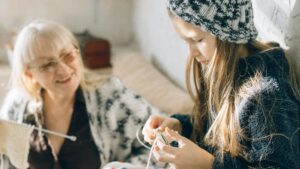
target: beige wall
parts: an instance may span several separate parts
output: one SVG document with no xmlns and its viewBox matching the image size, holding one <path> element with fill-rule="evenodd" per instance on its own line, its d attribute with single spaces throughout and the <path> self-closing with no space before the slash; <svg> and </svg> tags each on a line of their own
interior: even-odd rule
<svg viewBox="0 0 300 169">
<path fill-rule="evenodd" d="M 133 18 L 134 26 L 135 38 L 140 49 L 147 58 L 154 61 L 157 65 L 168 77 L 179 85 L 184 87 L 184 78 L 186 55 L 186 47 L 183 41 L 176 34 L 166 13 L 165 2 L 164 0 L 134 0 L 134 9 Z"/>
<path fill-rule="evenodd" d="M 124 45 L 132 42 L 133 33 L 132 24 L 132 0 L 0 0 L 0 61 L 4 53 L 3 49 L 3 45 L 7 39 L 7 33 L 12 29 L 21 27 L 26 22 L 36 19 L 50 19 L 61 23 L 73 31 L 78 32 L 87 29 L 95 35 L 109 39 L 113 45 Z"/>
</svg>

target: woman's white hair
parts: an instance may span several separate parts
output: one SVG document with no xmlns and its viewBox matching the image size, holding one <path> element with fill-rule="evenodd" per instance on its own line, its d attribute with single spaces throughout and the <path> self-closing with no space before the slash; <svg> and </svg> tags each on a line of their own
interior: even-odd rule
<svg viewBox="0 0 300 169">
<path fill-rule="evenodd" d="M 79 49 L 79 45 L 76 39 L 72 33 L 68 29 L 61 25 L 57 23 L 51 21 L 41 20 L 36 20 L 23 27 L 23 28 L 19 33 L 14 46 L 12 62 L 12 71 L 10 81 L 10 87 L 14 89 L 19 89 L 29 96 L 36 98 L 40 98 L 40 91 L 41 87 L 35 80 L 28 77 L 25 73 L 28 68 L 28 66 L 33 60 L 37 58 L 42 54 L 55 54 L 59 51 L 67 46 L 73 45 L 75 48 Z M 82 78 L 83 76 L 83 66 L 82 61 L 80 56 L 81 67 L 82 65 Z M 84 78 L 81 79 L 82 83 Z"/>
</svg>

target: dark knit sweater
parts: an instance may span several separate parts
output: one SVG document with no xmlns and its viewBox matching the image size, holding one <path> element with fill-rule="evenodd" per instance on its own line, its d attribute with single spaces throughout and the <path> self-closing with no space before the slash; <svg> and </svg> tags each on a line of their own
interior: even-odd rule
<svg viewBox="0 0 300 169">
<path fill-rule="evenodd" d="M 247 152 L 247 157 L 232 157 L 229 153 L 225 153 L 223 162 L 216 156 L 212 169 L 243 169 L 254 168 L 283 169 L 300 169 L 300 102 L 296 98 L 289 83 L 289 66 L 285 56 L 284 51 L 280 48 L 273 48 L 273 49 L 255 54 L 240 60 L 237 70 L 236 82 L 240 87 L 245 89 L 246 96 L 241 99 L 235 113 L 239 113 L 240 124 L 244 131 L 244 135 L 250 139 L 240 141 Z M 193 129 L 189 116 L 181 115 L 173 115 L 172 117 L 176 118 L 181 121 L 183 130 L 182 134 L 189 138 Z M 214 148 L 199 144 L 199 146 L 214 154 Z M 261 75 L 258 80 L 252 81 L 259 71 Z"/>
</svg>

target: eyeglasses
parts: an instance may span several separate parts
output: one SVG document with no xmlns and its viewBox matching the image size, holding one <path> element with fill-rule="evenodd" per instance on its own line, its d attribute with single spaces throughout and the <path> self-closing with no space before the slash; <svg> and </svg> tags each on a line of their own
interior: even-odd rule
<svg viewBox="0 0 300 169">
<path fill-rule="evenodd" d="M 30 67 L 28 68 L 36 68 L 39 72 L 44 73 L 51 73 L 55 72 L 58 68 L 59 65 L 62 64 L 68 65 L 74 61 L 78 56 L 79 50 L 77 49 L 72 49 L 71 51 L 62 53 L 59 58 L 54 57 L 44 58 L 41 60 L 34 62 L 28 66 Z"/>
</svg>

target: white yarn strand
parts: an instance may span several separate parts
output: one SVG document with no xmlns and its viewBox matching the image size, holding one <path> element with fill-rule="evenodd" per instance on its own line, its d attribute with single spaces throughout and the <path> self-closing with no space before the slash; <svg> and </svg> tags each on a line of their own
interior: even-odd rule
<svg viewBox="0 0 300 169">
<path fill-rule="evenodd" d="M 138 130 L 136 132 L 136 137 L 139 143 L 143 146 L 149 150 L 151 150 L 152 147 L 147 146 L 144 142 L 143 144 L 143 142 L 140 138 L 139 136 L 140 130 L 140 128 L 138 128 Z"/>
<path fill-rule="evenodd" d="M 151 145 L 151 149 L 148 157 L 146 168 L 147 169 L 149 169 L 151 161 L 151 158 L 153 154 L 154 146 L 156 144 L 157 140 L 157 138 L 156 138 L 152 146 Z"/>
</svg>

